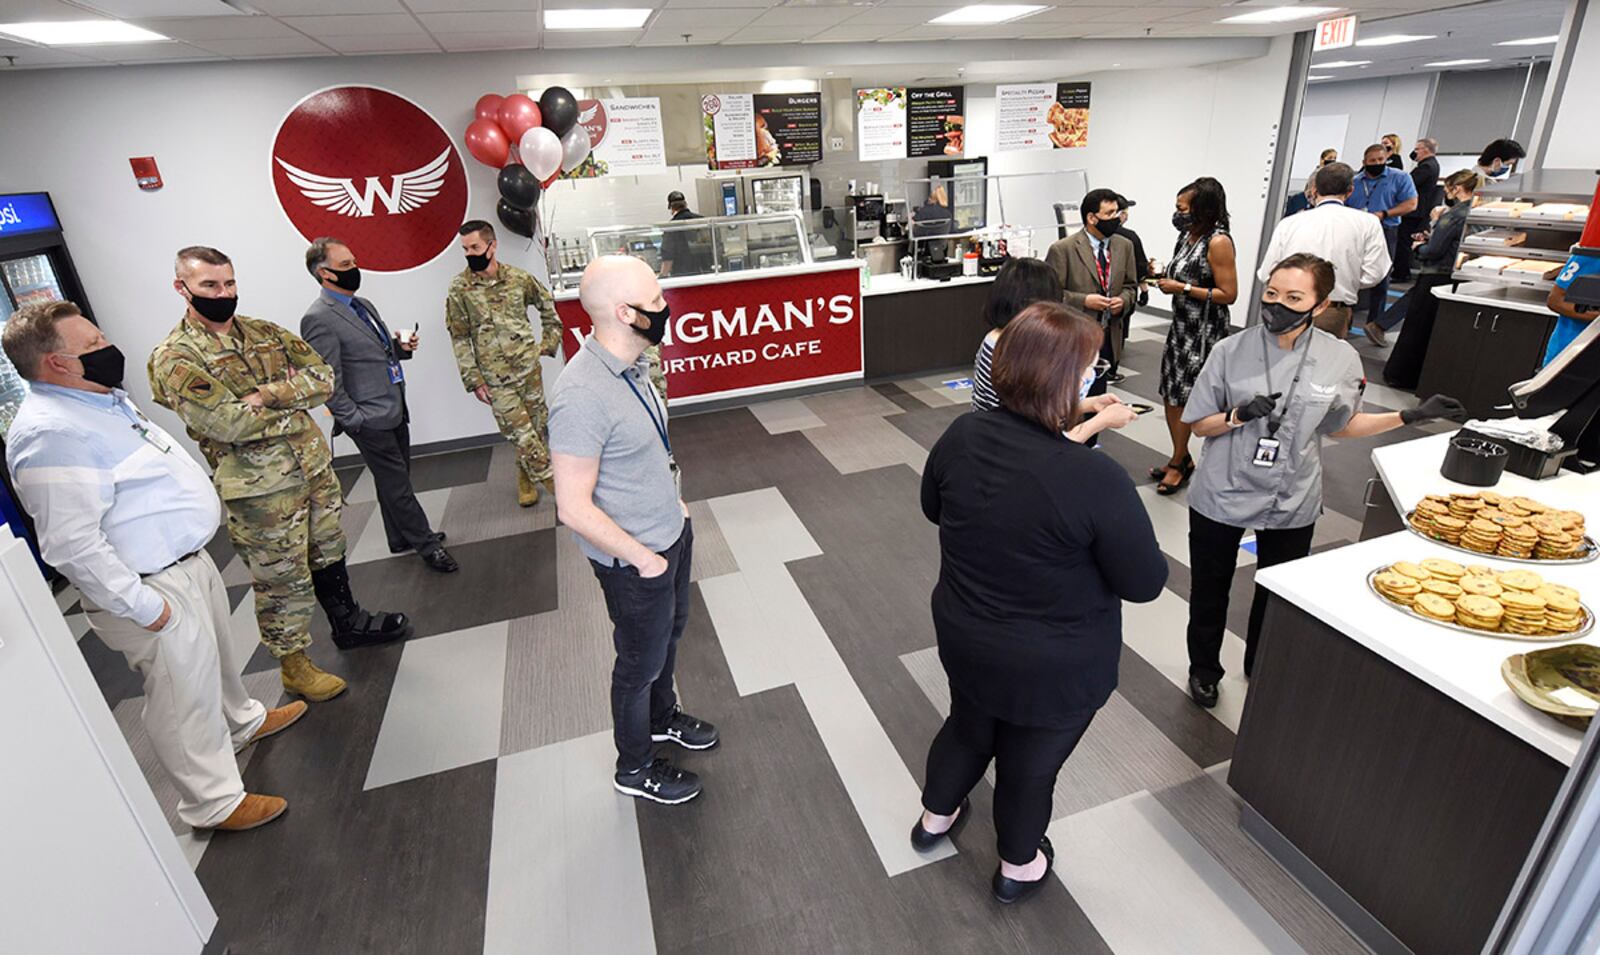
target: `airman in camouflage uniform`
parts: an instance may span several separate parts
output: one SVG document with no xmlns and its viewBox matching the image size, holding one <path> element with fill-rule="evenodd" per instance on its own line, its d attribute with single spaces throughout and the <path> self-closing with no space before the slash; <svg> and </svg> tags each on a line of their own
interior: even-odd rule
<svg viewBox="0 0 1600 955">
<path fill-rule="evenodd" d="M 305 341 L 277 324 L 236 315 L 232 262 L 217 250 L 194 246 L 179 252 L 175 285 L 191 303 L 186 315 L 150 356 L 148 371 L 154 400 L 178 414 L 212 468 L 214 482 L 227 509 L 227 528 L 236 550 L 252 571 L 261 640 L 281 663 L 285 688 L 314 700 L 326 699 L 343 690 L 345 682 L 316 668 L 306 656 L 313 603 L 321 601 L 333 624 L 335 643 L 344 648 L 401 637 L 407 625 L 403 614 L 366 614 L 350 596 L 340 515 L 342 495 L 333 471 L 329 444 L 308 410 L 325 402 L 333 389 L 333 371 Z"/>
<path fill-rule="evenodd" d="M 468 258 L 468 268 L 452 280 L 447 295 L 445 319 L 463 386 L 491 408 L 501 433 L 517 447 L 519 466 L 519 503 L 526 507 L 538 502 L 538 484 L 549 484 L 552 475 L 547 445 L 547 416 L 539 357 L 555 355 L 563 332 L 548 289 L 526 272 L 497 260 L 494 227 L 478 219 L 461 226 L 462 247 Z M 538 309 L 541 328 L 537 332 L 529 320 L 529 308 Z"/>
</svg>

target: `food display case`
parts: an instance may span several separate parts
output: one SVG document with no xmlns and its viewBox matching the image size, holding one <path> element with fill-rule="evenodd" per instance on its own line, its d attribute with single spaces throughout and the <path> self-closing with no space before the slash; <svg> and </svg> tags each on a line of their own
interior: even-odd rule
<svg viewBox="0 0 1600 955">
<path fill-rule="evenodd" d="M 589 230 L 590 255 L 626 254 L 639 256 L 659 272 L 664 258 L 672 263 L 671 275 L 678 276 L 731 272 L 810 264 L 812 260 L 811 247 L 800 212 L 791 212 L 683 220 L 651 225 L 614 227 Z"/>
<path fill-rule="evenodd" d="M 749 188 L 752 210 L 757 214 L 782 213 L 801 213 L 805 211 L 805 179 L 798 174 L 764 178 L 750 179 Z"/>
<path fill-rule="evenodd" d="M 1479 282 L 1536 293 L 1528 301 L 1538 301 L 1554 287 L 1554 278 L 1586 224 L 1589 200 L 1593 187 L 1593 175 L 1582 173 L 1569 175 L 1567 170 L 1557 170 L 1512 177 L 1504 183 L 1493 183 L 1480 192 L 1479 200 L 1470 213 L 1453 277 L 1459 281 Z"/>
</svg>

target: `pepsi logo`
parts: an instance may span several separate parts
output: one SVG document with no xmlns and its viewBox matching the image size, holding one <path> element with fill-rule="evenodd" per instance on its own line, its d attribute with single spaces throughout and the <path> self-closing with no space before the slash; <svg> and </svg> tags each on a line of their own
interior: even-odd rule
<svg viewBox="0 0 1600 955">
<path fill-rule="evenodd" d="M 416 103 L 387 90 L 364 86 L 342 86 L 314 92 L 295 105 L 280 124 L 272 148 L 271 173 L 278 201 L 289 221 L 306 240 L 330 234 L 348 242 L 364 270 L 402 272 L 425 264 L 453 246 L 468 203 L 468 184 L 461 157 L 445 129 Z"/>
</svg>

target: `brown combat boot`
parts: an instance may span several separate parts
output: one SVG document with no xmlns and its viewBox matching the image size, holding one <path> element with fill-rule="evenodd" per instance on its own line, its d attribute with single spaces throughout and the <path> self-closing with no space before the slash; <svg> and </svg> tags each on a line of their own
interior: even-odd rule
<svg viewBox="0 0 1600 955">
<path fill-rule="evenodd" d="M 530 479 L 520 467 L 518 471 L 518 502 L 520 507 L 530 507 L 537 504 L 540 494 L 538 483 Z"/>
<path fill-rule="evenodd" d="M 323 702 L 337 696 L 346 689 L 347 683 L 341 678 L 322 670 L 309 660 L 304 651 L 298 651 L 280 659 L 282 685 L 287 693 L 300 696 L 312 702 Z"/>
<path fill-rule="evenodd" d="M 218 831 L 238 832 L 253 829 L 264 825 L 274 820 L 287 809 L 287 801 L 281 797 L 251 794 L 247 793 L 243 800 L 227 819 L 211 828 Z"/>
</svg>

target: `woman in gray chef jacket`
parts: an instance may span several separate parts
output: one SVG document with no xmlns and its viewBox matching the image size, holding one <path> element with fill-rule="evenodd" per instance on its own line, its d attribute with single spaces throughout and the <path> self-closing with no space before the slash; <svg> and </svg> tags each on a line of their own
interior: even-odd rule
<svg viewBox="0 0 1600 955">
<path fill-rule="evenodd" d="M 1297 559 L 1309 554 L 1314 525 L 1322 509 L 1321 437 L 1369 437 L 1409 424 L 1441 418 L 1464 422 L 1467 413 L 1457 400 L 1436 394 L 1412 409 L 1391 413 L 1365 413 L 1358 411 L 1366 377 L 1355 347 L 1311 325 L 1312 318 L 1327 307 L 1334 284 L 1333 264 L 1311 254 L 1295 254 L 1275 265 L 1262 296 L 1262 323 L 1219 341 L 1206 360 L 1182 416 L 1205 441 L 1198 473 L 1190 492 L 1190 614 L 1187 636 L 1190 664 L 1189 691 L 1196 702 L 1208 708 L 1216 705 L 1223 669 L 1219 658 L 1239 545 L 1246 530 L 1255 530 L 1257 568 Z M 1264 609 L 1264 592 L 1257 586 L 1246 636 L 1245 675 L 1251 671 Z"/>
</svg>

